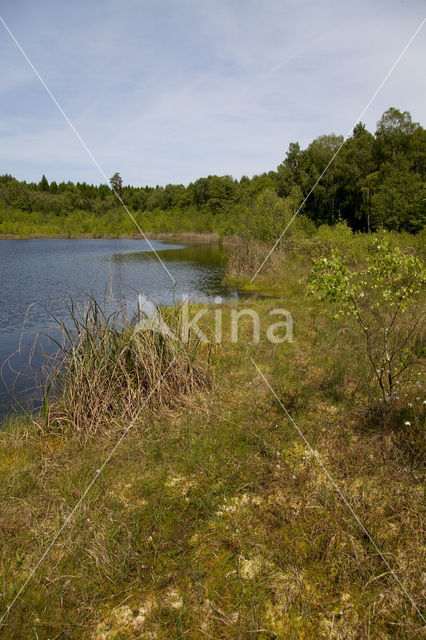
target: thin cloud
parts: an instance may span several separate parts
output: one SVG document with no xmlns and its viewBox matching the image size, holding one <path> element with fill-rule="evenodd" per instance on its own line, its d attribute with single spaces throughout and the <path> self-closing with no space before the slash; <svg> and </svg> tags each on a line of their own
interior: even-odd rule
<svg viewBox="0 0 426 640">
<path fill-rule="evenodd" d="M 186 183 L 208 173 L 250 175 L 272 169 L 282 160 L 289 143 L 298 139 L 303 146 L 322 133 L 345 133 L 422 16 L 422 3 L 382 2 L 284 2 L 277 0 L 203 3 L 194 0 L 147 2 L 125 0 L 121 3 L 77 0 L 71 7 L 43 0 L 35 5 L 26 0 L 17 8 L 15 3 L 5 2 L 3 16 L 107 173 L 119 170 L 128 184 Z M 0 88 L 0 136 L 0 172 L 9 172 L 21 179 L 38 180 L 43 172 L 51 179 L 99 182 L 99 176 L 75 141 L 12 41 L 4 34 L 0 41 L 0 53 L 6 62 Z M 410 110 L 415 120 L 426 121 L 426 89 L 422 80 L 426 43 L 418 38 L 364 119 L 372 131 L 377 120 L 389 105 Z"/>
</svg>

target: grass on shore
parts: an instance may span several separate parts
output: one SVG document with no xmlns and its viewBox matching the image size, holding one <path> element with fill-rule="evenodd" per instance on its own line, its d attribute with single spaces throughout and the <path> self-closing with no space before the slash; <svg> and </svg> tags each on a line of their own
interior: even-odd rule
<svg viewBox="0 0 426 640">
<path fill-rule="evenodd" d="M 47 389 L 53 388 L 52 399 L 46 393 L 42 416 L 44 422 L 37 423 L 42 432 L 49 433 L 56 431 L 63 435 L 67 433 L 84 440 L 98 434 L 100 430 L 111 432 L 124 415 L 130 421 L 136 418 L 144 405 L 157 406 L 169 405 L 209 383 L 207 365 L 203 365 L 197 356 L 201 346 L 200 340 L 192 334 L 187 342 L 164 335 L 157 331 L 145 330 L 136 323 L 144 318 L 128 318 L 125 309 L 108 311 L 91 297 L 83 307 L 77 307 L 73 304 L 68 305 L 68 320 L 56 320 L 62 332 L 62 340 L 57 342 L 60 347 L 53 359 L 47 358 L 48 382 Z M 167 310 L 164 318 L 167 325 L 177 336 L 181 335 L 181 309 L 177 306 Z"/>
<path fill-rule="evenodd" d="M 196 387 L 181 403 L 145 408 L 2 623 L 2 638 L 117 640 L 137 639 L 183 639 L 384 640 L 395 638 L 410 640 L 423 637 L 421 617 L 360 527 L 249 360 L 250 355 L 259 366 L 419 608 L 424 600 L 423 466 L 413 439 L 424 423 L 423 371 L 418 369 L 417 383 L 400 390 L 401 400 L 387 425 L 381 425 L 370 399 L 374 391 L 359 339 L 353 337 L 351 320 L 331 325 L 329 308 L 306 296 L 302 281 L 309 264 L 296 258 L 277 261 L 260 280 L 273 291 L 278 282 L 286 300 L 253 298 L 223 306 L 224 343 L 210 354 L 214 384 L 211 389 Z M 40 434 L 34 425 L 16 425 L 0 436 L 1 509 L 1 612 L 12 600 L 129 422 L 125 415 L 114 429 L 85 440 L 53 432 Z M 250 320 L 241 323 L 243 339 L 234 344 L 229 341 L 229 312 L 232 307 L 256 309 L 264 322 L 271 307 L 284 307 L 293 313 L 295 342 L 272 345 L 262 332 L 260 344 L 252 344 Z M 211 310 L 204 323 L 211 327 L 215 310 Z M 410 421 L 412 433 L 403 426 Z"/>
</svg>

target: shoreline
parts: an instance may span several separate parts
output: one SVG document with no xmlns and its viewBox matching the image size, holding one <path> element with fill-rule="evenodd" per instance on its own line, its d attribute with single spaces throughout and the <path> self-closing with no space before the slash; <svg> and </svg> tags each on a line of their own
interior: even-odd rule
<svg viewBox="0 0 426 640">
<path fill-rule="evenodd" d="M 0 234 L 0 240 L 47 239 L 68 239 L 72 240 L 85 239 L 141 239 L 175 240 L 193 242 L 219 242 L 220 238 L 219 234 L 215 232 L 161 232 L 155 233 L 148 232 L 143 235 L 139 233 L 131 234 L 119 234 L 115 235 L 107 234 L 84 234 L 72 235 L 64 233 L 51 235 L 45 234 L 31 234 L 27 235 L 5 234 Z"/>
</svg>

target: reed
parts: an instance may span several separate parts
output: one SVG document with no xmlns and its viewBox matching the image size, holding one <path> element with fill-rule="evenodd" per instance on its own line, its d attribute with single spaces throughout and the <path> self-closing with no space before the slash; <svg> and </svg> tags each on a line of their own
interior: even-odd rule
<svg viewBox="0 0 426 640">
<path fill-rule="evenodd" d="M 264 243 L 249 240 L 237 239 L 232 244 L 232 250 L 229 252 L 227 266 L 227 277 L 232 279 L 244 276 L 253 276 L 262 264 L 269 252 L 271 247 Z M 271 272 L 275 271 L 282 263 L 285 257 L 283 247 L 277 247 L 277 249 L 273 252 L 262 270 L 262 273 Z"/>
<path fill-rule="evenodd" d="M 46 355 L 46 381 L 42 416 L 43 430 L 52 431 L 71 432 L 83 438 L 89 437 L 101 430 L 107 430 L 123 420 L 127 422 L 135 417 L 145 404 L 152 406 L 170 405 L 193 392 L 195 388 L 206 386 L 209 379 L 207 363 L 198 358 L 200 343 L 196 336 L 191 336 L 186 343 L 181 339 L 179 306 L 167 311 L 167 324 L 174 329 L 175 338 L 152 330 L 141 330 L 136 327 L 137 317 L 129 318 L 125 309 L 109 311 L 107 304 L 100 305 L 94 298 L 90 298 L 84 308 L 79 308 L 71 301 L 68 306 L 68 320 L 55 319 L 61 331 L 61 339 L 57 340 L 58 352 L 53 358 Z"/>
</svg>

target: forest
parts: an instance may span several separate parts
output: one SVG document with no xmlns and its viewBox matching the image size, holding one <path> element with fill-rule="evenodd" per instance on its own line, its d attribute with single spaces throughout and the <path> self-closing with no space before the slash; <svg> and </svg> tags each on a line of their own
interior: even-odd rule
<svg viewBox="0 0 426 640">
<path fill-rule="evenodd" d="M 296 141 L 290 144 L 283 160 L 276 169 L 251 177 L 243 176 L 238 180 L 229 175 L 201 177 L 188 185 L 174 184 L 141 187 L 125 186 L 119 174 L 115 174 L 111 183 L 141 228 L 148 232 L 217 232 L 221 235 L 236 235 L 267 242 L 275 239 L 300 206 L 304 203 L 295 228 L 308 233 L 321 225 L 345 221 L 352 230 L 366 232 L 383 229 L 415 233 L 424 227 L 426 214 L 425 200 L 426 130 L 406 112 L 390 107 L 381 117 L 373 134 L 361 123 L 356 125 L 351 136 L 344 142 L 343 136 L 332 134 L 319 136 L 304 150 Z M 0 176 L 0 233 L 20 236 L 65 234 L 71 236 L 89 234 L 94 236 L 135 234 L 135 225 L 119 202 L 110 185 L 50 181 L 43 175 L 39 183 L 20 181 L 8 174 Z"/>
</svg>

